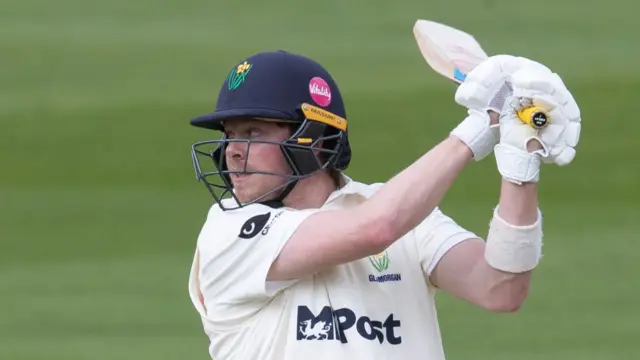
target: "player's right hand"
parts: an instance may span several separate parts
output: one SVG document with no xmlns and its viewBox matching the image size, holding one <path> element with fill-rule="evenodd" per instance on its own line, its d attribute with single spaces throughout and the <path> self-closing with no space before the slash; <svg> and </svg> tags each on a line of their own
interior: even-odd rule
<svg viewBox="0 0 640 360">
<path fill-rule="evenodd" d="M 455 101 L 468 109 L 468 116 L 450 133 L 465 143 L 473 151 L 475 161 L 479 161 L 492 152 L 499 139 L 499 125 L 490 121 L 489 110 L 501 114 L 506 97 L 511 94 L 512 90 L 508 82 L 512 74 L 525 65 L 546 68 L 541 64 L 525 58 L 508 55 L 495 55 L 485 60 L 468 73 L 466 79 L 458 88 L 455 95 Z"/>
<path fill-rule="evenodd" d="M 513 85 L 513 96 L 512 107 L 516 112 L 532 105 L 544 108 L 548 111 L 550 119 L 549 125 L 535 132 L 536 138 L 547 151 L 543 153 L 541 159 L 543 163 L 553 164 L 564 166 L 572 162 L 576 154 L 576 148 L 579 142 L 581 129 L 581 114 L 579 106 L 559 75 L 556 73 L 541 71 L 537 69 L 525 67 L 512 75 L 511 81 Z"/>
<path fill-rule="evenodd" d="M 548 70 L 542 71 L 538 68 L 524 67 L 511 75 L 511 82 L 513 86 L 513 92 L 505 103 L 500 119 L 500 141 L 496 146 L 494 151 L 498 168 L 504 179 L 519 184 L 526 182 L 537 182 L 539 178 L 539 171 L 540 163 L 552 163 L 562 166 L 569 164 L 574 159 L 576 152 L 575 148 L 579 142 L 581 126 L 581 119 L 580 110 L 575 100 L 558 75 Z M 517 117 L 517 111 L 533 105 L 544 108 L 550 115 L 550 124 L 541 129 L 536 129 L 525 123 Z M 538 143 L 538 150 L 528 148 L 532 142 Z"/>
</svg>

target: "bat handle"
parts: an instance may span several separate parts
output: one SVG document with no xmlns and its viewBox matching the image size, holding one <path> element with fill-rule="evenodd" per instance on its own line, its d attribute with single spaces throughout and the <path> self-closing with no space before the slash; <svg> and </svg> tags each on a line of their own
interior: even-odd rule
<svg viewBox="0 0 640 360">
<path fill-rule="evenodd" d="M 536 106 L 532 106 L 524 109 L 517 112 L 517 114 L 521 121 L 522 121 L 535 129 L 543 129 L 551 122 L 551 118 L 547 110 L 541 107 Z"/>
</svg>

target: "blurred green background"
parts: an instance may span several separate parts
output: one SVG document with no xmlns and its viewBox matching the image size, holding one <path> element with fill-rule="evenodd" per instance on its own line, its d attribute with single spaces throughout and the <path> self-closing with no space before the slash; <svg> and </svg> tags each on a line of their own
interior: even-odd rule
<svg viewBox="0 0 640 360">
<path fill-rule="evenodd" d="M 286 0 L 258 1 L 156 1 L 2 0 L 0 18 L 0 360 L 207 359 L 207 340 L 187 295 L 187 279 L 196 238 L 212 200 L 206 189 L 195 181 L 190 160 L 190 144 L 219 135 L 188 126 L 190 117 L 213 109 L 216 94 L 229 69 L 245 56 L 261 50 L 284 49 L 314 57 L 335 74 L 348 105 L 354 161 L 347 174 L 363 181 L 385 181 L 442 139 L 466 114 L 453 100 L 454 85 L 434 73 L 421 58 L 410 29 L 417 17 L 441 21 L 474 33 L 488 52 L 517 54 L 539 60 L 561 74 L 582 108 L 584 125 L 578 157 L 568 168 L 543 167 L 540 203 L 546 217 L 544 259 L 535 275 L 531 294 L 519 314 L 493 315 L 445 295 L 439 297 L 440 318 L 448 359 L 640 359 L 640 313 L 638 221 L 640 209 L 638 123 L 634 106 L 640 93 L 640 25 L 635 25 L 637 5 L 633 0 L 590 1 L 436 1 L 328 0 L 320 2 Z M 463 225 L 484 236 L 498 194 L 499 179 L 493 158 L 467 168 L 441 207 Z"/>
</svg>

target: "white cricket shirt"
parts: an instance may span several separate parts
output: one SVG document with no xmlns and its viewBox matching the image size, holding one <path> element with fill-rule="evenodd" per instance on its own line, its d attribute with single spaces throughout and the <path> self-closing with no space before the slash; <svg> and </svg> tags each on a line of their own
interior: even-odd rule
<svg viewBox="0 0 640 360">
<path fill-rule="evenodd" d="M 436 289 L 428 282 L 427 277 L 445 252 L 458 243 L 477 236 L 464 229 L 437 209 L 417 227 L 380 254 L 338 266 L 331 270 L 291 282 L 267 283 L 266 277 L 271 264 L 300 223 L 309 215 L 319 210 L 275 209 L 259 204 L 223 213 L 216 204 L 211 209 L 199 236 L 189 281 L 190 297 L 202 320 L 205 332 L 210 339 L 209 354 L 214 360 L 351 360 L 362 359 L 443 360 L 444 356 L 434 300 Z M 322 209 L 352 206 L 373 195 L 383 184 L 368 185 L 354 181 L 345 176 L 346 186 L 332 193 Z"/>
</svg>

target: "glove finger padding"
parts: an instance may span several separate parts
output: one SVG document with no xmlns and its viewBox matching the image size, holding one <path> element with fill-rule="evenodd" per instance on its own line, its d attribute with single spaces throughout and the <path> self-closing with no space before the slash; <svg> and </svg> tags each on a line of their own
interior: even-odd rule
<svg viewBox="0 0 640 360">
<path fill-rule="evenodd" d="M 553 111 L 558 108 L 558 104 L 551 95 L 546 95 L 532 95 L 531 98 L 521 98 L 523 99 L 527 99 L 527 103 L 529 103 L 529 106 L 538 106 L 546 109 L 549 111 Z"/>
<path fill-rule="evenodd" d="M 512 76 L 513 96 L 520 99 L 532 99 L 534 105 L 540 106 L 549 110 L 553 110 L 559 107 L 565 117 L 573 121 L 580 121 L 581 116 L 579 108 L 572 94 L 566 87 L 563 81 L 557 74 L 553 73 L 545 75 L 543 72 L 526 68 L 513 74 Z"/>
<path fill-rule="evenodd" d="M 507 81 L 512 73 L 518 70 L 523 62 L 530 60 L 509 55 L 495 55 L 485 60 L 468 73 L 466 79 L 456 90 L 455 99 L 456 103 L 470 109 L 485 110 L 492 110 L 500 114 L 505 98 L 511 93 L 511 89 Z"/>
<path fill-rule="evenodd" d="M 512 91 L 510 84 L 511 80 L 511 75 L 524 67 L 530 68 L 542 73 L 551 74 L 551 70 L 542 64 L 526 58 L 509 55 L 494 55 L 482 62 L 469 72 L 464 82 L 458 88 L 455 95 L 455 102 L 469 109 L 485 110 L 492 110 L 500 114 L 505 100 Z"/>
<path fill-rule="evenodd" d="M 514 89 L 513 95 L 516 97 L 525 97 L 532 98 L 536 95 L 552 95 L 557 102 L 561 103 L 563 102 L 562 98 L 557 98 L 556 95 L 564 91 L 567 91 L 562 82 L 558 77 L 557 74 L 535 67 L 524 67 L 513 73 L 511 79 L 512 85 Z"/>
<path fill-rule="evenodd" d="M 529 103 L 546 109 L 549 113 L 550 121 L 547 127 L 537 130 L 537 137 L 549 151 L 542 155 L 542 163 L 554 163 L 560 166 L 564 166 L 572 162 L 576 154 L 575 148 L 579 141 L 581 129 L 581 119 L 580 110 L 574 98 L 558 75 L 554 73 L 549 73 L 535 69 L 523 68 L 512 75 L 513 93 L 515 99 L 510 101 L 511 104 L 524 104 Z"/>
<path fill-rule="evenodd" d="M 558 147 L 553 149 L 552 149 L 550 157 L 553 159 L 553 163 L 559 166 L 563 166 L 567 165 L 572 162 L 575 157 L 576 153 L 575 149 L 571 147 Z"/>
<path fill-rule="evenodd" d="M 518 111 L 520 111 L 533 105 L 533 103 L 532 99 L 520 97 L 520 98 L 515 97 L 511 97 L 510 100 L 509 105 L 510 103 L 512 109 Z M 508 110 L 511 111 L 511 109 Z"/>
<path fill-rule="evenodd" d="M 568 146 L 574 147 L 575 148 L 578 144 L 580 139 L 581 127 L 581 123 L 579 122 L 570 122 L 567 126 L 565 132 L 565 140 Z"/>
</svg>

